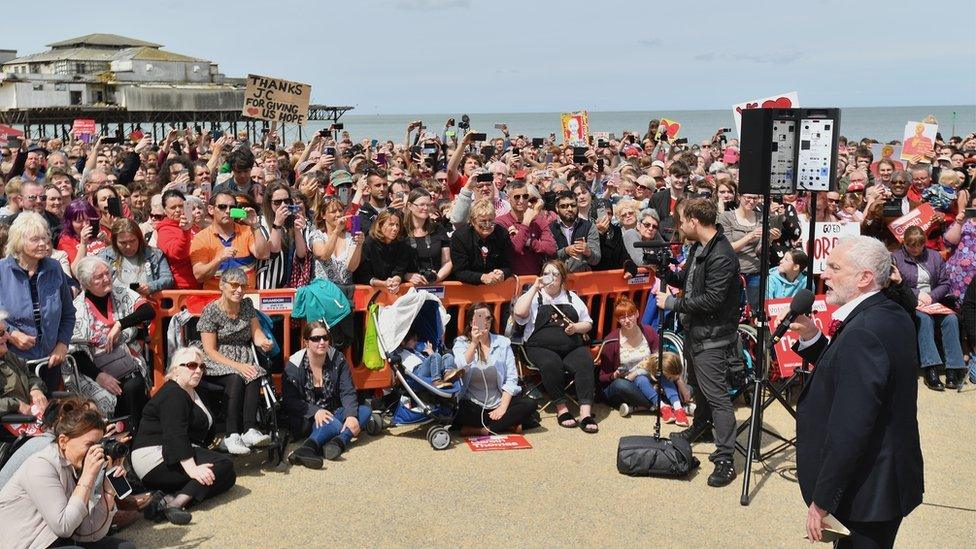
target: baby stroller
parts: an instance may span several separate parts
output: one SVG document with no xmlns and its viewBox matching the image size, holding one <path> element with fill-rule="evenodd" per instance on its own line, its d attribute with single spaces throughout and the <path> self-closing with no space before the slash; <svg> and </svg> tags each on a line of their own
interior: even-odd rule
<svg viewBox="0 0 976 549">
<path fill-rule="evenodd" d="M 418 426 L 431 424 L 427 431 L 427 442 L 436 450 L 444 450 L 451 446 L 452 440 L 448 428 L 453 421 L 458 409 L 458 395 L 462 387 L 460 381 L 455 381 L 451 387 L 436 388 L 431 379 L 417 374 L 404 366 L 399 355 L 400 346 L 409 332 L 416 332 L 419 341 L 429 341 L 434 347 L 433 352 L 443 353 L 444 327 L 451 318 L 437 297 L 427 292 L 411 289 L 391 305 L 378 308 L 373 319 L 377 328 L 377 341 L 380 352 L 386 359 L 394 375 L 392 391 L 381 400 L 386 403 L 381 410 L 375 410 L 366 428 L 369 434 L 376 436 L 383 428 L 406 425 Z"/>
<path fill-rule="evenodd" d="M 281 396 L 276 393 L 271 380 L 271 360 L 252 345 L 252 359 L 254 363 L 260 365 L 269 373 L 258 381 L 261 385 L 261 397 L 257 416 L 257 425 L 271 437 L 271 441 L 267 448 L 270 465 L 276 467 L 284 463 L 285 453 L 290 437 L 288 430 L 279 425 L 279 416 L 282 412 Z M 186 307 L 173 317 L 167 337 L 168 355 L 172 354 L 178 346 L 193 345 L 202 349 L 200 334 L 196 327 L 203 308 L 209 301 L 198 302 L 187 300 Z M 220 415 L 222 408 L 222 388 L 218 385 L 208 382 L 205 377 L 198 387 L 198 392 L 211 411 L 216 414 L 214 427 L 218 428 L 223 419 Z M 216 449 L 220 444 L 221 440 L 215 438 L 210 446 Z"/>
</svg>

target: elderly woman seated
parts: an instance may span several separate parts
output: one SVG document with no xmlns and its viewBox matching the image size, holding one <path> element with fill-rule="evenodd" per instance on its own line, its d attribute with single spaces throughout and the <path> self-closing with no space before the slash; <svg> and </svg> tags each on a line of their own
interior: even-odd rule
<svg viewBox="0 0 976 549">
<path fill-rule="evenodd" d="M 219 288 L 222 296 L 205 306 L 197 325 L 206 357 L 206 381 L 220 385 L 223 389 L 223 403 L 226 410 L 225 434 L 223 444 L 227 452 L 234 454 L 248 454 L 251 448 L 265 445 L 270 442 L 270 437 L 255 429 L 260 393 L 260 379 L 267 372 L 257 364 L 253 344 L 265 351 L 269 351 L 274 344 L 263 334 L 252 300 L 243 297 L 248 284 L 248 277 L 243 269 L 235 267 L 224 271 L 220 277 Z"/>
<path fill-rule="evenodd" d="M 186 524 L 193 518 L 185 508 L 192 502 L 200 502 L 223 492 L 235 485 L 236 479 L 233 463 L 227 456 L 211 451 L 202 446 L 207 443 L 214 423 L 212 415 L 195 390 L 203 377 L 205 369 L 203 353 L 197 347 L 183 347 L 174 352 L 166 377 L 166 381 L 145 407 L 144 420 L 134 441 L 130 459 L 134 470 L 147 488 L 163 491 L 166 495 L 151 508 L 146 515 L 158 521 L 164 518 L 175 524 Z"/>
<path fill-rule="evenodd" d="M 88 256 L 78 262 L 76 270 L 83 292 L 76 297 L 74 303 L 77 318 L 71 338 L 80 376 L 78 382 L 81 393 L 93 399 L 105 416 L 131 415 L 131 425 L 138 425 L 147 396 L 148 367 L 141 353 L 140 342 L 137 337 L 138 328 L 154 318 L 155 310 L 140 294 L 131 289 L 113 284 L 111 268 L 107 261 L 97 256 Z"/>
</svg>

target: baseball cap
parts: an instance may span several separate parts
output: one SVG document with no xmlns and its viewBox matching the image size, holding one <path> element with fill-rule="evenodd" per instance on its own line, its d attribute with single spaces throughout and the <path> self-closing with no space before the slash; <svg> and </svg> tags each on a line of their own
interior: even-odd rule
<svg viewBox="0 0 976 549">
<path fill-rule="evenodd" d="M 351 174 L 345 170 L 334 170 L 330 175 L 330 181 L 333 186 L 346 185 L 352 185 L 353 182 Z"/>
<path fill-rule="evenodd" d="M 847 192 L 859 192 L 864 191 L 865 187 L 863 183 L 850 183 L 847 188 Z"/>
</svg>

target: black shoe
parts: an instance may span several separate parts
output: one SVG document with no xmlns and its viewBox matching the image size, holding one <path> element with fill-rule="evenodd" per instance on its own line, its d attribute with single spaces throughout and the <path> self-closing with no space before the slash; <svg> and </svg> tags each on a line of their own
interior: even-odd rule
<svg viewBox="0 0 976 549">
<path fill-rule="evenodd" d="M 711 422 L 705 421 L 695 421 L 689 428 L 672 434 L 672 437 L 678 437 L 683 438 L 690 443 L 697 442 L 714 442 L 714 437 L 712 433 L 712 426 Z"/>
<path fill-rule="evenodd" d="M 316 443 L 309 438 L 299 447 L 294 450 L 288 457 L 288 461 L 293 465 L 300 465 L 312 469 L 321 469 L 324 465 L 320 449 Z"/>
<path fill-rule="evenodd" d="M 719 460 L 715 462 L 715 467 L 713 473 L 708 477 L 707 484 L 712 487 L 723 487 L 731 483 L 736 478 L 736 474 L 733 461 L 731 460 Z"/>
<path fill-rule="evenodd" d="M 953 390 L 959 389 L 962 386 L 962 382 L 964 378 L 962 374 L 966 371 L 965 370 L 957 369 L 946 369 L 946 375 L 945 388 Z"/>
<path fill-rule="evenodd" d="M 346 449 L 345 444 L 339 437 L 334 437 L 326 443 L 323 449 L 325 459 L 333 461 L 338 459 Z"/>
<path fill-rule="evenodd" d="M 192 519 L 192 514 L 182 508 L 167 506 L 165 499 L 160 497 L 153 500 L 153 502 L 142 511 L 146 519 L 156 522 L 160 522 L 164 519 L 175 525 L 185 525 L 190 523 Z"/>
<path fill-rule="evenodd" d="M 925 385 L 929 388 L 935 391 L 944 391 L 945 387 L 941 381 L 935 365 L 923 368 L 923 377 Z"/>
</svg>

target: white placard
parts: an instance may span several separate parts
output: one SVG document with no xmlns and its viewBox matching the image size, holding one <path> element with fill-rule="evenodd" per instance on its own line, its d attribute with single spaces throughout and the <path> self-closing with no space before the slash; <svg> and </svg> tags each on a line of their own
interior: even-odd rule
<svg viewBox="0 0 976 549">
<path fill-rule="evenodd" d="M 846 236 L 855 236 L 860 234 L 860 224 L 856 222 L 817 222 L 815 229 L 814 254 L 811 259 L 814 269 L 814 274 L 819 274 L 823 272 L 829 255 L 840 239 Z M 809 226 L 808 222 L 801 221 L 801 237 L 798 246 L 802 251 L 807 252 L 807 243 L 809 239 Z"/>
<path fill-rule="evenodd" d="M 757 108 L 800 108 L 798 93 L 794 91 L 765 98 L 757 99 L 740 103 L 732 106 L 732 113 L 736 129 L 737 135 L 741 137 L 741 110 Z"/>
</svg>

